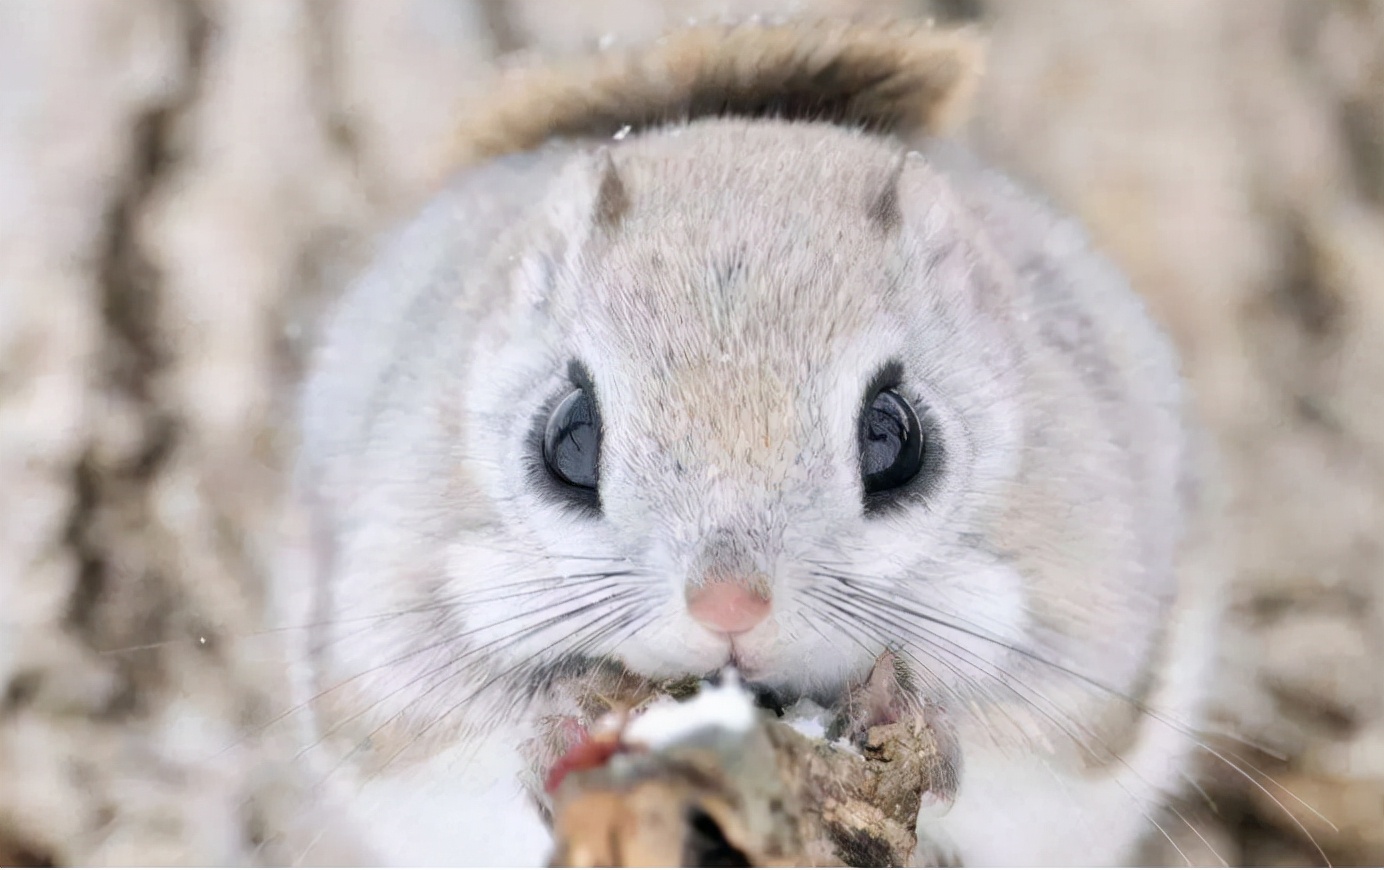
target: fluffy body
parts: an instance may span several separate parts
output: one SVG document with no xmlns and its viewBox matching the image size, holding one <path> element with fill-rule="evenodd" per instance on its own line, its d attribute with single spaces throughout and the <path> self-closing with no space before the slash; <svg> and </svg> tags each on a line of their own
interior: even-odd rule
<svg viewBox="0 0 1384 870">
<path fill-rule="evenodd" d="M 558 141 L 465 170 L 388 243 L 330 322 L 305 392 L 296 571 L 279 585 L 286 625 L 310 625 L 295 653 L 315 744 L 384 862 L 518 864 L 542 862 L 546 836 L 521 786 L 525 762 L 515 750 L 551 706 L 548 689 L 587 658 L 610 657 L 651 678 L 707 673 L 733 661 L 749 681 L 827 705 L 888 646 L 899 651 L 957 736 L 965 768 L 954 807 L 920 823 L 930 859 L 976 864 L 1105 864 L 1126 861 L 1168 795 L 1183 787 L 1209 659 L 1211 593 L 1187 555 L 1196 484 L 1176 358 L 1134 293 L 1071 222 L 953 146 L 906 152 L 899 140 L 824 123 L 724 118 L 669 125 L 608 142 Z M 865 510 L 856 433 L 870 381 L 891 363 L 902 373 L 896 389 L 922 411 L 933 448 L 927 483 L 885 510 Z M 552 492 L 533 433 L 570 384 L 572 362 L 585 366 L 603 418 L 599 512 L 575 506 Z M 684 591 L 715 573 L 769 578 L 773 616 L 732 643 L 688 617 Z"/>
</svg>

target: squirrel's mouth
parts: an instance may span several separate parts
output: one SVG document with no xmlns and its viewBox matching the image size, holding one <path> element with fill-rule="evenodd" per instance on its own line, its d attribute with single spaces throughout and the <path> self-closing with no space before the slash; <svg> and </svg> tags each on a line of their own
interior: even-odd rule
<svg viewBox="0 0 1384 870">
<path fill-rule="evenodd" d="M 770 684 L 774 683 L 773 666 L 766 660 L 762 650 L 758 655 L 743 645 L 738 645 L 733 638 L 729 642 L 729 649 L 725 660 L 719 669 L 733 668 L 745 682 L 752 683 L 758 681 Z"/>
<path fill-rule="evenodd" d="M 833 709 L 846 695 L 848 685 L 844 682 L 837 684 L 816 685 L 809 691 L 804 689 L 801 684 L 781 677 L 773 667 L 740 649 L 732 641 L 725 663 L 714 671 L 701 675 L 702 679 L 718 683 L 720 673 L 729 668 L 734 670 L 748 689 L 755 694 L 757 705 L 781 713 L 801 701 L 808 700 L 824 708 Z"/>
<path fill-rule="evenodd" d="M 800 688 L 775 683 L 771 680 L 756 680 L 739 671 L 745 686 L 754 696 L 756 706 L 771 711 L 776 715 L 781 716 L 800 702 L 809 701 L 825 709 L 835 709 L 844 698 L 846 690 L 844 686 L 838 687 L 822 688 L 811 692 L 804 692 Z"/>
</svg>

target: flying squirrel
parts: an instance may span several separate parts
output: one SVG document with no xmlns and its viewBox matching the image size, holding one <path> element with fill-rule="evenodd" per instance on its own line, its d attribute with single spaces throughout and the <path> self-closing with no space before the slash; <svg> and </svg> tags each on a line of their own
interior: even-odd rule
<svg viewBox="0 0 1384 870">
<path fill-rule="evenodd" d="M 1092 247 L 1081 226 L 946 136 L 967 108 L 983 55 L 976 35 L 915 24 L 822 22 L 694 27 L 651 43 L 506 73 L 460 128 L 452 174 L 428 202 L 387 239 L 328 319 L 302 391 L 292 527 L 274 592 L 283 623 L 309 626 L 291 650 L 305 734 L 374 859 L 385 863 L 541 864 L 551 840 L 526 789 L 523 744 L 553 708 L 563 680 L 600 661 L 653 681 L 703 675 L 728 667 L 775 698 L 832 706 L 886 648 L 907 663 L 916 692 L 954 730 L 961 771 L 957 793 L 919 821 L 923 863 L 1077 865 L 1126 863 L 1188 779 L 1214 646 L 1214 586 L 1195 551 L 1203 478 L 1176 353 L 1124 276 Z"/>
</svg>

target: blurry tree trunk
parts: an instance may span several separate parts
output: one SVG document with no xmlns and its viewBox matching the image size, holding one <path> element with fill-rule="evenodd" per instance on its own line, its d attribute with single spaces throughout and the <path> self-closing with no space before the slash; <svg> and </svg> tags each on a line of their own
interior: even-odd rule
<svg viewBox="0 0 1384 870">
<path fill-rule="evenodd" d="M 490 77 L 500 53 L 527 48 L 572 49 L 748 4 L 630 0 L 451 2 L 447 0 L 8 0 L 0 5 L 0 861 L 83 863 L 292 862 L 274 830 L 296 794 L 280 743 L 259 726 L 283 708 L 282 671 L 260 618 L 286 452 L 291 388 L 317 314 L 368 252 L 371 236 L 420 199 L 440 175 L 455 107 Z M 1348 820 L 1384 792 L 1384 580 L 1379 569 L 1384 526 L 1384 40 L 1382 3 L 1296 0 L 959 2 L 756 3 L 758 7 L 905 9 L 962 20 L 979 14 L 996 41 L 973 137 L 1083 215 L 1177 337 L 1237 490 L 1225 537 L 1235 553 L 1237 617 L 1224 668 L 1230 722 L 1293 756 L 1292 782 L 1329 817 Z M 1305 862 L 1300 837 L 1254 789 L 1227 776 L 1215 786 L 1222 803 L 1286 833 L 1272 847 Z M 1384 861 L 1383 826 L 1345 825 L 1339 835 L 1297 812 L 1340 860 Z M 1262 841 L 1238 844 L 1233 817 L 1221 819 L 1232 861 L 1270 860 Z"/>
</svg>

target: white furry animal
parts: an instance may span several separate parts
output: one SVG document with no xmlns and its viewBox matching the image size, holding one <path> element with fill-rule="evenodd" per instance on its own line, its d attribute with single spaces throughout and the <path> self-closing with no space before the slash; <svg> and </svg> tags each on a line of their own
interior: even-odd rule
<svg viewBox="0 0 1384 870">
<path fill-rule="evenodd" d="M 523 81 L 470 137 L 472 162 L 384 247 L 331 320 L 305 389 L 298 501 L 305 524 L 279 584 L 286 624 L 313 626 L 296 653 L 311 750 L 380 862 L 526 864 L 545 860 L 548 836 L 525 791 L 522 746 L 565 677 L 602 658 L 655 678 L 702 674 L 732 663 L 764 690 L 828 704 L 887 647 L 899 651 L 956 733 L 964 766 L 954 803 L 941 800 L 921 823 L 923 860 L 974 864 L 1113 864 L 1128 860 L 1186 776 L 1211 648 L 1212 600 L 1187 557 L 1197 488 L 1177 359 L 1134 293 L 1072 223 L 958 149 L 926 135 L 961 86 L 965 42 L 908 28 L 753 27 L 681 36 L 643 53 Z"/>
</svg>

